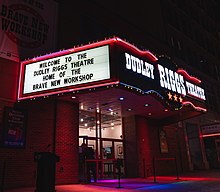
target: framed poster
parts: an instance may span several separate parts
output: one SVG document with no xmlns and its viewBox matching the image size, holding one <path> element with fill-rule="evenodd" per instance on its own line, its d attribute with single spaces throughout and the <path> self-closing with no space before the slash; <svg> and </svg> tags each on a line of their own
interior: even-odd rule
<svg viewBox="0 0 220 192">
<path fill-rule="evenodd" d="M 26 124 L 27 116 L 26 111 L 20 109 L 16 109 L 9 107 L 5 107 L 4 114 L 3 131 L 2 146 L 5 147 L 23 148 L 25 147 L 26 131 Z"/>
<path fill-rule="evenodd" d="M 161 130 L 159 133 L 160 148 L 161 153 L 168 153 L 169 152 L 168 147 L 166 133 L 164 130 Z"/>
<path fill-rule="evenodd" d="M 123 145 L 121 144 L 119 145 L 117 145 L 117 156 L 122 157 L 123 155 Z"/>
</svg>

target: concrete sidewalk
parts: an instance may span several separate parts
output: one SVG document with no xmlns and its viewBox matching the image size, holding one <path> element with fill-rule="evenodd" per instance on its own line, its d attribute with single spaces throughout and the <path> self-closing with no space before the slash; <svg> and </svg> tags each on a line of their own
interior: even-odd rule
<svg viewBox="0 0 220 192">
<path fill-rule="evenodd" d="M 211 171 L 198 171 L 180 175 L 179 180 L 175 177 L 171 176 L 160 176 L 156 177 L 156 183 L 154 177 L 131 179 L 122 179 L 120 183 L 121 188 L 118 188 L 119 186 L 118 180 L 101 180 L 96 183 L 87 184 L 59 185 L 56 186 L 56 191 L 59 192 L 103 192 L 103 190 L 106 192 L 118 192 L 116 191 L 125 192 L 139 191 L 160 192 L 220 192 L 220 170 L 215 170 Z M 15 189 L 5 190 L 5 192 L 34 192 L 34 187 L 32 188 L 21 188 Z"/>
</svg>

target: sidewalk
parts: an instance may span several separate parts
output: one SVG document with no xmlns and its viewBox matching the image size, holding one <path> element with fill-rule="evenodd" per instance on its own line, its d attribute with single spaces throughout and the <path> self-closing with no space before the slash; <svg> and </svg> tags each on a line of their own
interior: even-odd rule
<svg viewBox="0 0 220 192">
<path fill-rule="evenodd" d="M 132 179 L 122 179 L 120 183 L 120 189 L 119 186 L 118 180 L 99 180 L 95 185 L 94 183 L 90 184 L 86 184 L 60 185 L 56 186 L 56 191 L 59 192 L 103 192 L 103 190 L 106 192 L 130 192 L 134 191 L 159 192 L 220 192 L 220 170 L 216 170 L 212 171 L 198 171 L 180 175 L 179 180 L 173 176 L 160 176 L 156 177 L 156 183 L 153 177 Z M 4 190 L 6 192 L 34 192 L 34 188 L 23 188 L 19 189 Z"/>
</svg>

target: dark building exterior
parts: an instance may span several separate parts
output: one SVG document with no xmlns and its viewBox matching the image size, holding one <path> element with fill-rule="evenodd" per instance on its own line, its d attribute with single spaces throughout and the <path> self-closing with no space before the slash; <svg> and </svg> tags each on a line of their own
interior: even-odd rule
<svg viewBox="0 0 220 192">
<path fill-rule="evenodd" d="M 26 17 L 27 7 L 39 9 L 47 15 L 48 4 L 40 1 L 15 1 L 23 6 L 15 7 L 4 2 L 1 6 L 1 23 L 7 19 L 21 25 L 22 20 L 16 20 L 16 14 L 20 13 L 23 17 L 23 27 L 31 23 L 32 39 L 36 40 L 47 46 L 33 50 L 25 44 L 30 56 L 26 55 L 22 44 L 16 43 L 21 57 L 13 60 L 10 52 L 0 58 L 1 85 L 0 90 L 0 131 L 1 136 L 0 161 L 0 173 L 5 169 L 4 180 L 11 187 L 35 185 L 37 164 L 34 160 L 34 152 L 50 152 L 59 155 L 59 161 L 56 165 L 56 184 L 78 183 L 83 177 L 82 168 L 79 161 L 81 150 L 80 144 L 84 142 L 95 150 L 98 179 L 107 178 L 114 178 L 116 173 L 115 160 L 120 157 L 124 161 L 123 177 L 146 177 L 153 174 L 153 159 L 156 164 L 157 174 L 175 174 L 175 161 L 180 172 L 202 169 L 220 168 L 219 135 L 219 111 L 220 99 L 219 94 L 220 71 L 219 16 L 217 12 L 219 5 L 218 1 L 186 1 L 164 0 L 131 2 L 125 1 L 112 1 L 108 3 L 97 0 L 84 0 L 76 3 L 65 1 L 52 1 L 55 22 L 42 20 L 38 14 Z M 26 66 L 34 66 L 34 63 L 47 61 L 43 68 L 49 63 L 49 59 L 55 59 L 67 55 L 72 51 L 72 55 L 81 53 L 79 62 L 85 58 L 89 51 L 105 45 L 109 46 L 109 57 L 110 75 L 107 79 L 81 84 L 72 85 L 72 90 L 61 87 L 49 90 L 41 90 L 43 85 L 33 86 L 35 91 L 25 90 L 21 92 L 30 81 L 21 80 L 28 69 Z M 175 92 L 161 91 L 159 84 L 159 80 L 163 74 L 163 67 L 180 76 L 186 78 L 190 82 L 194 78 L 193 82 L 202 87 L 205 91 L 205 99 L 196 99 L 194 95 L 184 97 L 183 102 L 171 102 L 169 98 L 174 98 Z M 131 72 L 134 68 L 128 72 L 120 66 L 132 56 L 139 61 L 147 61 L 149 69 L 149 78 L 147 82 L 142 78 Z M 10 37 L 8 30 L 16 36 L 18 32 L 11 24 L 11 28 L 2 30 Z M 25 39 L 30 37 L 24 30 L 18 34 Z M 181 99 L 184 94 L 177 92 L 176 96 Z M 157 72 L 154 79 L 151 67 Z M 182 75 L 181 68 L 190 75 Z M 44 36 L 50 43 L 43 43 Z M 81 72 L 72 71 L 72 76 Z M 95 73 L 91 67 L 89 74 Z M 156 86 L 153 80 L 158 78 Z M 11 15 L 5 10 L 12 10 Z M 124 51 L 131 56 L 126 57 Z M 38 33 L 35 39 L 35 29 Z"/>
</svg>

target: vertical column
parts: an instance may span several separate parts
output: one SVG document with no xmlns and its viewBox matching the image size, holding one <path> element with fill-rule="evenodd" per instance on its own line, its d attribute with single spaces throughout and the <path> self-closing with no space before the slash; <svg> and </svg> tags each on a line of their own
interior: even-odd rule
<svg viewBox="0 0 220 192">
<path fill-rule="evenodd" d="M 101 173 L 100 178 L 103 178 L 104 174 L 103 176 L 103 167 L 104 165 L 102 159 L 103 161 L 103 149 L 102 134 L 102 129 L 101 114 L 101 109 L 97 109 L 97 119 L 96 121 L 98 125 L 99 129 L 99 143 L 100 141 L 99 145 L 100 143 L 99 149 L 100 147 L 100 157 L 101 163 L 100 161 L 101 165 L 101 171 L 100 169 Z"/>
<path fill-rule="evenodd" d="M 95 120 L 96 124 L 95 122 L 96 132 L 96 141 L 95 139 L 96 145 L 96 160 L 97 160 L 99 159 L 98 142 L 99 141 L 98 138 L 99 135 L 98 130 L 100 128 L 99 123 L 100 125 L 99 114 L 99 108 L 97 108 L 95 114 Z M 96 178 L 99 178 L 99 162 L 96 161 Z"/>
<path fill-rule="evenodd" d="M 208 164 L 207 160 L 205 156 L 205 149 L 202 141 L 200 135 L 200 129 L 199 125 L 195 123 L 191 123 L 187 122 L 185 125 L 187 135 L 188 139 L 188 143 L 190 152 L 191 162 L 192 160 L 193 169 L 208 169 Z"/>
<path fill-rule="evenodd" d="M 95 116 L 95 120 L 96 124 L 95 122 L 96 134 L 96 159 L 100 158 L 99 157 L 98 148 L 98 135 L 99 133 L 98 132 L 99 126 L 97 122 L 98 120 L 98 114 L 97 110 L 99 109 L 96 109 Z"/>
<path fill-rule="evenodd" d="M 155 133 L 157 133 L 157 129 L 156 127 L 152 128 L 147 121 L 145 117 L 137 116 L 136 115 L 136 120 L 137 140 L 137 146 L 138 166 L 138 175 L 139 177 L 143 177 L 150 174 L 148 169 L 154 170 L 150 168 L 153 168 L 152 161 L 154 154 L 152 153 L 152 149 L 154 152 L 156 151 L 155 146 L 158 146 L 158 143 L 156 141 Z M 154 138 L 153 140 L 150 138 Z"/>
<path fill-rule="evenodd" d="M 186 151 L 188 163 L 189 169 L 191 171 L 193 171 L 193 165 L 190 153 L 190 149 L 189 144 L 188 137 L 185 125 L 184 128 L 184 134 L 185 138 L 184 136 L 185 139 Z"/>
<path fill-rule="evenodd" d="M 137 133 L 135 121 L 135 117 L 133 116 L 128 116 L 130 117 L 125 117 L 123 118 L 124 134 L 125 150 L 124 148 L 125 156 L 125 164 L 126 176 L 129 177 L 138 177 L 138 158 L 137 139 Z"/>
<path fill-rule="evenodd" d="M 77 183 L 78 181 L 78 147 L 79 125 L 79 108 L 78 103 L 76 103 L 65 101 L 57 101 L 56 114 L 56 139 L 55 144 L 56 154 L 60 157 L 60 161 L 57 163 L 56 178 L 56 183 L 59 184 L 66 184 Z"/>
<path fill-rule="evenodd" d="M 199 134 L 200 142 L 202 155 L 204 164 L 204 168 L 207 169 L 209 169 L 209 163 L 206 156 L 206 151 L 204 142 L 201 131 L 200 126 L 198 126 L 198 130 Z"/>
</svg>

